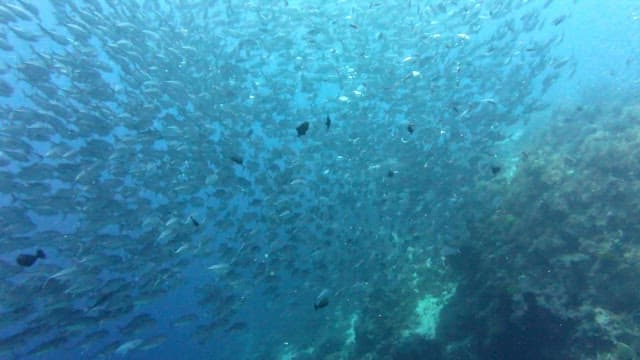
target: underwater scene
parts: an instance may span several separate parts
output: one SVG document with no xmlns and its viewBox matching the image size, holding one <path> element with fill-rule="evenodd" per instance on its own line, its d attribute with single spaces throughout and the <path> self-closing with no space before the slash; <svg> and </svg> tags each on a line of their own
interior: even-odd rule
<svg viewBox="0 0 640 360">
<path fill-rule="evenodd" d="M 12 359 L 447 360 L 640 359 L 640 2 L 636 0 L 389 0 L 2 0 L 0 8 L 0 359 Z"/>
</svg>

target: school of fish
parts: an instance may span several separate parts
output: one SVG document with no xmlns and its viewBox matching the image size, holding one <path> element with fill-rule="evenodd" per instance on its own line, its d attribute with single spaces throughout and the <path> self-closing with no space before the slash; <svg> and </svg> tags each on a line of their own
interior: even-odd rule
<svg viewBox="0 0 640 360">
<path fill-rule="evenodd" d="M 0 268 L 0 357 L 30 358 L 63 352 L 82 358 L 108 358 L 161 348 L 172 341 L 169 328 L 187 332 L 194 344 L 216 358 L 231 358 L 215 340 L 253 332 L 261 341 L 251 352 L 234 358 L 272 358 L 277 345 L 314 342 L 287 324 L 307 322 L 307 330 L 335 331 L 346 324 L 335 317 L 359 312 L 373 295 L 391 300 L 411 296 L 413 290 L 400 285 L 420 282 L 428 258 L 432 267 L 446 269 L 443 253 L 453 253 L 466 236 L 463 223 L 474 214 L 459 207 L 475 177 L 492 177 L 501 170 L 493 146 L 509 137 L 509 127 L 526 121 L 528 115 L 548 107 L 541 99 L 554 82 L 573 76 L 576 60 L 554 56 L 553 48 L 562 42 L 564 17 L 546 16 L 554 1 L 491 0 L 443 1 L 219 1 L 11 0 L 0 3 Z M 151 306 L 184 292 L 194 293 L 189 310 L 177 305 L 168 324 Z M 251 321 L 247 308 L 273 318 L 268 329 Z"/>
</svg>

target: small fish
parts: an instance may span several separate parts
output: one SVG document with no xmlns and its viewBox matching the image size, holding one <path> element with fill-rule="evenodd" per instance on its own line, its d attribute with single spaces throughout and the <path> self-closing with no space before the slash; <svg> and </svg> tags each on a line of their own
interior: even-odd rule
<svg viewBox="0 0 640 360">
<path fill-rule="evenodd" d="M 243 165 L 243 163 L 244 159 L 241 156 L 233 155 L 229 157 L 233 162 L 239 165 Z"/>
<path fill-rule="evenodd" d="M 21 266 L 25 267 L 29 267 L 33 265 L 39 257 L 45 260 L 46 256 L 42 249 L 38 249 L 35 255 L 25 254 L 21 254 L 17 257 L 16 262 Z"/>
<path fill-rule="evenodd" d="M 491 167 L 491 171 L 493 175 L 497 175 L 501 170 L 501 167 L 497 165 L 492 165 Z"/>
<path fill-rule="evenodd" d="M 395 171 L 391 170 L 390 169 L 387 173 L 387 177 L 391 178 L 392 177 L 395 175 Z"/>
<path fill-rule="evenodd" d="M 242 330 L 246 328 L 247 328 L 248 324 L 246 322 L 240 321 L 236 321 L 225 330 L 226 332 L 230 332 Z"/>
<path fill-rule="evenodd" d="M 225 263 L 220 263 L 222 264 L 215 264 L 208 267 L 209 270 L 213 270 L 215 271 L 220 270 L 224 270 L 228 268 L 229 266 L 229 265 Z"/>
<path fill-rule="evenodd" d="M 192 216 L 189 217 L 189 218 L 195 227 L 198 227 L 200 225 L 198 221 Z"/>
<path fill-rule="evenodd" d="M 309 123 L 310 122 L 306 121 L 297 126 L 296 129 L 298 138 L 299 137 L 304 136 L 308 130 L 309 128 Z"/>
<path fill-rule="evenodd" d="M 104 304 L 112 297 L 118 292 L 122 289 L 119 288 L 114 290 L 113 290 L 106 293 L 101 296 L 93 305 L 86 308 L 85 312 L 88 312 Z"/>
<path fill-rule="evenodd" d="M 180 327 L 188 325 L 193 322 L 197 320 L 198 320 L 198 318 L 197 314 L 193 313 L 189 313 L 189 314 L 184 315 L 173 321 L 172 325 L 175 327 Z"/>
<path fill-rule="evenodd" d="M 555 18 L 552 22 L 553 25 L 556 26 L 560 25 L 560 24 L 566 20 L 567 16 L 566 15 L 562 15 L 560 16 Z"/>
<path fill-rule="evenodd" d="M 446 245 L 445 245 L 440 249 L 440 253 L 441 257 L 446 257 L 450 256 L 457 255 L 461 254 L 461 250 L 459 248 L 453 247 Z"/>
<path fill-rule="evenodd" d="M 129 341 L 122 344 L 114 351 L 115 354 L 120 356 L 124 356 L 130 351 L 136 348 L 142 343 L 142 339 L 135 339 L 130 341 Z"/>
<path fill-rule="evenodd" d="M 176 253 L 176 254 L 181 252 L 188 248 L 190 246 L 187 244 L 183 244 L 185 245 L 181 245 L 178 249 L 176 249 L 174 253 Z"/>
<path fill-rule="evenodd" d="M 415 130 L 415 128 L 413 123 L 409 123 L 407 127 L 408 132 L 412 135 Z"/>
<path fill-rule="evenodd" d="M 330 294 L 328 289 L 323 289 L 317 297 L 314 303 L 314 310 L 317 310 L 321 308 L 326 307 L 329 303 L 329 296 Z"/>
<path fill-rule="evenodd" d="M 328 114 L 326 117 L 325 124 L 327 132 L 330 129 L 331 125 L 331 119 Z"/>
</svg>

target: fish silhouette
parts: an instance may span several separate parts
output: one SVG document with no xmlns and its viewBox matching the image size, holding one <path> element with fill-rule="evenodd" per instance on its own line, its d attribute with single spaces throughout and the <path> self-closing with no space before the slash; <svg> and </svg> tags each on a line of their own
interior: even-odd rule
<svg viewBox="0 0 640 360">
<path fill-rule="evenodd" d="M 297 126 L 296 129 L 298 137 L 303 136 L 305 135 L 309 128 L 309 123 L 310 122 L 306 121 Z"/>
<path fill-rule="evenodd" d="M 25 254 L 20 254 L 16 259 L 17 264 L 18 264 L 24 267 L 29 267 L 33 265 L 39 257 L 45 260 L 46 256 L 42 249 L 38 249 L 35 255 Z"/>
<path fill-rule="evenodd" d="M 317 297 L 314 303 L 314 310 L 317 310 L 321 308 L 326 307 L 329 303 L 329 296 L 330 294 L 328 289 L 323 289 Z"/>
</svg>

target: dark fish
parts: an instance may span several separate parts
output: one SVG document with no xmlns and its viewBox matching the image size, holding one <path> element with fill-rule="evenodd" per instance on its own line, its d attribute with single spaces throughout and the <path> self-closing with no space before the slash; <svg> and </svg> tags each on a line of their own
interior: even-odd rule
<svg viewBox="0 0 640 360">
<path fill-rule="evenodd" d="M 321 308 L 326 307 L 329 303 L 329 290 L 327 289 L 323 289 L 317 297 L 314 303 L 314 310 L 317 310 Z"/>
<path fill-rule="evenodd" d="M 552 23 L 555 26 L 557 26 L 561 24 L 567 17 L 566 15 L 561 15 L 553 20 Z"/>
<path fill-rule="evenodd" d="M 330 129 L 331 125 L 331 119 L 328 114 L 325 121 L 326 130 L 328 131 Z"/>
<path fill-rule="evenodd" d="M 303 136 L 305 135 L 309 128 L 309 123 L 310 122 L 306 121 L 297 126 L 296 129 L 298 137 Z"/>
<path fill-rule="evenodd" d="M 239 165 L 243 165 L 243 158 L 241 156 L 233 155 L 229 158 L 234 162 Z"/>
<path fill-rule="evenodd" d="M 408 132 L 411 134 L 413 134 L 414 130 L 415 130 L 414 125 L 415 124 L 409 123 L 407 127 Z"/>
<path fill-rule="evenodd" d="M 21 254 L 17 257 L 16 262 L 21 266 L 25 267 L 29 267 L 33 265 L 39 257 L 40 258 L 45 259 L 46 257 L 45 253 L 40 249 L 38 249 L 35 255 L 25 254 Z"/>
<path fill-rule="evenodd" d="M 497 165 L 492 165 L 491 167 L 491 171 L 493 175 L 497 175 L 501 170 L 501 167 Z"/>
<path fill-rule="evenodd" d="M 387 174 L 388 177 L 390 178 L 394 176 L 395 175 L 395 171 L 391 170 L 389 170 Z"/>
<path fill-rule="evenodd" d="M 192 216 L 189 217 L 195 227 L 198 227 L 200 225 L 198 221 Z"/>
<path fill-rule="evenodd" d="M 5 97 L 10 97 L 13 93 L 14 90 L 12 86 L 4 80 L 0 79 L 0 96 Z"/>
</svg>

